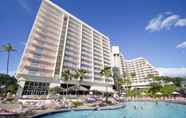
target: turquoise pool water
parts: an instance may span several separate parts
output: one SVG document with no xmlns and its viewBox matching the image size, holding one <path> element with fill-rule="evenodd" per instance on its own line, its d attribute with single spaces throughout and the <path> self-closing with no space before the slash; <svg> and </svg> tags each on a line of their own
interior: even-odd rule
<svg viewBox="0 0 186 118">
<path fill-rule="evenodd" d="M 130 103 L 126 103 L 126 107 L 120 109 L 114 110 L 93 111 L 73 111 L 61 113 L 57 113 L 45 116 L 39 117 L 42 118 L 186 118 L 186 105 L 175 104 L 171 103 L 160 102 L 157 104 L 153 102 L 128 102 Z"/>
</svg>

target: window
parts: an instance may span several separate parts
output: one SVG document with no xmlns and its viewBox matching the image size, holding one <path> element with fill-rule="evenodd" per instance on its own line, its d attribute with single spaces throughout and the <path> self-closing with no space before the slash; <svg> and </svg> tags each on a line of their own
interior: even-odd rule
<svg viewBox="0 0 186 118">
<path fill-rule="evenodd" d="M 42 48 L 37 48 L 36 51 L 37 53 L 41 53 L 45 50 Z"/>
</svg>

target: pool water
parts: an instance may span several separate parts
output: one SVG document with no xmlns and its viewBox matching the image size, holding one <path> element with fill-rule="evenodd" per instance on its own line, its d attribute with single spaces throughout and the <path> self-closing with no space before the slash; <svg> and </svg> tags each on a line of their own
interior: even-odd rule
<svg viewBox="0 0 186 118">
<path fill-rule="evenodd" d="M 126 107 L 115 110 L 111 110 L 95 111 L 73 111 L 61 113 L 55 113 L 50 115 L 39 117 L 42 118 L 186 118 L 186 105 L 174 104 L 172 103 L 158 102 L 158 104 L 157 104 L 153 102 L 128 102 L 130 103 L 126 103 Z"/>
</svg>

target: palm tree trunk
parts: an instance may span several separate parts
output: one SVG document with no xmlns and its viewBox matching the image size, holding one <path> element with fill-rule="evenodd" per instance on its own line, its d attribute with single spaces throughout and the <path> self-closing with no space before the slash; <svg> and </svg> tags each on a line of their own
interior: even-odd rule
<svg viewBox="0 0 186 118">
<path fill-rule="evenodd" d="M 105 78 L 106 90 L 106 103 L 108 103 L 108 86 L 106 82 L 106 76 Z"/>
<path fill-rule="evenodd" d="M 67 84 L 66 93 L 66 97 L 68 93 L 68 82 L 67 80 Z"/>
<path fill-rule="evenodd" d="M 8 76 L 9 70 L 9 64 L 10 52 L 8 50 L 7 55 L 7 67 L 6 72 Z"/>
<path fill-rule="evenodd" d="M 80 81 L 79 81 L 76 88 L 76 96 L 78 96 L 78 90 L 80 86 Z"/>
<path fill-rule="evenodd" d="M 76 97 L 77 95 L 77 90 L 78 92 L 77 88 L 77 86 L 75 91 Z"/>
<path fill-rule="evenodd" d="M 108 86 L 106 84 L 106 103 L 108 103 Z"/>
</svg>

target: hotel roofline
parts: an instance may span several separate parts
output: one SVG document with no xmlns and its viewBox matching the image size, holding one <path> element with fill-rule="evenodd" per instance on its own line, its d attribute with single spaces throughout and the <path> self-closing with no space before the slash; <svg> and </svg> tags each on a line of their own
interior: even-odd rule
<svg viewBox="0 0 186 118">
<path fill-rule="evenodd" d="M 61 11 L 65 13 L 71 17 L 78 21 L 89 28 L 93 30 L 97 33 L 104 36 L 107 40 L 110 40 L 110 38 L 104 34 L 100 32 L 94 28 L 90 25 L 86 23 L 80 19 L 73 15 L 67 11 L 63 9 L 63 8 L 49 0 L 44 0 L 48 2 L 56 8 Z"/>
</svg>

